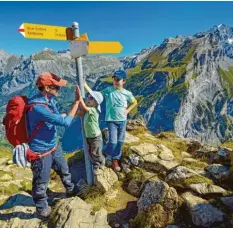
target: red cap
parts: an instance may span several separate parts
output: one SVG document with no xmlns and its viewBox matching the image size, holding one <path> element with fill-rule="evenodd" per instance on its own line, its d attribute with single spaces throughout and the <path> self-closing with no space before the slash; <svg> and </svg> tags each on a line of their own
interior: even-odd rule
<svg viewBox="0 0 233 228">
<path fill-rule="evenodd" d="M 48 86 L 50 85 L 54 85 L 62 87 L 62 86 L 66 86 L 67 82 L 67 81 L 60 78 L 54 74 L 49 72 L 43 72 L 43 74 L 42 72 L 38 78 L 36 83 L 38 87 Z"/>
</svg>

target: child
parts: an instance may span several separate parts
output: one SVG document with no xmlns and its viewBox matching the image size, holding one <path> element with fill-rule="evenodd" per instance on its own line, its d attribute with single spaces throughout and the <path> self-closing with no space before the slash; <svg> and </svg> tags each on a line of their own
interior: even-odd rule
<svg viewBox="0 0 233 228">
<path fill-rule="evenodd" d="M 128 113 L 138 104 L 136 100 L 130 91 L 124 89 L 124 85 L 126 81 L 127 76 L 125 71 L 121 70 L 116 70 L 112 76 L 113 80 L 113 86 L 110 86 L 101 91 L 106 101 L 106 114 L 105 119 L 108 124 L 109 136 L 109 140 L 108 144 L 106 148 L 106 154 L 111 157 L 113 170 L 118 172 L 121 170 L 119 162 L 121 158 L 122 154 L 122 148 L 125 138 L 126 127 L 127 117 Z M 92 91 L 89 86 L 85 82 L 85 88 L 90 94 Z"/>
<path fill-rule="evenodd" d="M 91 161 L 93 165 L 94 171 L 94 173 L 97 173 L 99 168 L 103 169 L 105 165 L 105 159 L 102 153 L 102 144 L 103 144 L 101 131 L 99 127 L 99 113 L 101 112 L 100 105 L 103 101 L 103 97 L 101 93 L 99 92 L 91 91 L 88 97 L 87 98 L 87 106 L 85 103 L 82 98 L 79 87 L 78 86 L 78 91 L 80 99 L 80 104 L 83 110 L 78 112 L 78 116 L 80 116 L 84 115 L 84 126 L 85 134 L 88 146 L 88 149 Z"/>
</svg>

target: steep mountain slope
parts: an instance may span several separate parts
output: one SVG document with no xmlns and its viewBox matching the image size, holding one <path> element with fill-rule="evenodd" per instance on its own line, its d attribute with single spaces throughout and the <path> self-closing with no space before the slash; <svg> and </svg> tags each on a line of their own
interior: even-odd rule
<svg viewBox="0 0 233 228">
<path fill-rule="evenodd" d="M 133 68 L 128 70 L 129 78 L 127 82 L 127 88 L 136 95 L 139 102 L 139 106 L 135 117 L 141 115 L 145 120 L 149 129 L 154 132 L 174 130 L 179 136 L 193 138 L 209 143 L 213 143 L 218 144 L 222 141 L 232 139 L 232 124 L 228 115 L 219 116 L 225 102 L 229 103 L 227 111 L 231 111 L 230 106 L 233 102 L 232 98 L 233 92 L 232 88 L 233 82 L 233 48 L 232 43 L 233 33 L 233 29 L 225 25 L 213 26 L 215 27 L 204 33 L 199 33 L 189 37 L 178 36 L 174 38 L 165 39 L 163 43 L 157 47 L 145 58 Z M 103 78 L 96 83 L 96 88 L 101 89 L 109 82 L 108 78 Z"/>
</svg>

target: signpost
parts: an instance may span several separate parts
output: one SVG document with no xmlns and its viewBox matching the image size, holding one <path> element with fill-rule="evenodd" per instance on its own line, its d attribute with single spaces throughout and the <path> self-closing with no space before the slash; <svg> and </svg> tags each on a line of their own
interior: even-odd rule
<svg viewBox="0 0 233 228">
<path fill-rule="evenodd" d="M 38 24 L 23 23 L 18 30 L 25 38 L 32 39 L 40 39 L 57 40 L 84 41 L 88 41 L 88 38 L 86 33 L 79 36 L 80 37 L 74 38 L 73 36 L 73 32 L 72 28 L 66 27 L 55 26 Z M 119 41 L 115 41 L 89 41 L 88 54 L 117 54 L 121 52 L 123 48 Z"/>
<path fill-rule="evenodd" d="M 82 134 L 84 150 L 85 162 L 87 178 L 87 183 L 90 185 L 94 184 L 93 183 L 93 172 L 91 163 L 88 156 L 88 149 L 85 135 L 84 126 L 84 117 L 81 117 L 81 122 Z M 81 55 L 79 58 L 75 58 L 76 71 L 77 81 L 79 85 L 83 99 L 85 99 L 85 93 L 84 88 L 83 75 L 82 60 Z M 74 37 L 74 38 L 78 38 L 79 36 L 79 26 L 77 22 L 73 22 L 72 26 Z"/>
<path fill-rule="evenodd" d="M 86 33 L 81 35 L 79 33 L 79 26 L 77 22 L 73 22 L 72 27 L 73 28 L 56 26 L 37 24 L 23 23 L 18 30 L 25 38 L 34 39 L 62 40 L 67 40 L 71 41 L 71 56 L 75 59 L 76 71 L 77 82 L 80 87 L 82 97 L 85 99 L 85 95 L 83 77 L 82 58 L 81 56 L 88 54 L 117 54 L 121 52 L 123 48 L 120 42 L 92 41 L 88 41 L 88 37 Z M 87 178 L 87 183 L 92 186 L 93 183 L 93 174 L 92 165 L 89 159 L 88 154 L 88 149 L 84 129 L 84 120 L 82 116 L 81 120 L 81 124 L 83 140 L 84 147 L 85 161 L 86 170 Z"/>
</svg>

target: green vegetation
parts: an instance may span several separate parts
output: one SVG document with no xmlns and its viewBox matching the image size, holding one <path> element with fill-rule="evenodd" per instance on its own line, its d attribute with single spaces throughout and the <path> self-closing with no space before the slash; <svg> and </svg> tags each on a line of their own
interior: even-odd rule
<svg viewBox="0 0 233 228">
<path fill-rule="evenodd" d="M 229 98 L 233 97 L 233 67 L 229 67 L 228 71 L 223 70 L 220 66 L 218 69 L 220 77 L 221 77 L 221 81 L 224 88 L 227 90 L 227 94 Z"/>
<path fill-rule="evenodd" d="M 84 158 L 84 151 L 82 150 L 78 151 L 76 151 L 71 153 L 67 153 L 65 154 L 65 158 L 70 166 L 78 161 L 85 159 Z"/>
<path fill-rule="evenodd" d="M 133 227 L 144 228 L 152 228 L 150 227 L 162 228 L 169 224 L 173 223 L 173 218 L 171 215 L 171 214 L 164 210 L 163 206 L 162 206 L 159 204 L 153 204 L 149 206 L 146 211 L 139 212 L 139 213 L 135 218 L 130 221 L 130 225 Z"/>
<path fill-rule="evenodd" d="M 194 170 L 204 170 L 205 167 L 209 165 L 208 164 L 204 162 L 197 160 L 195 161 L 183 161 L 181 165 Z"/>
<path fill-rule="evenodd" d="M 193 176 L 192 176 L 188 178 L 185 179 L 184 182 L 185 185 L 190 186 L 188 185 L 193 184 L 202 183 L 213 184 L 213 181 L 203 176 L 195 175 Z"/>
<path fill-rule="evenodd" d="M 100 81 L 103 82 L 107 83 L 112 84 L 113 81 L 112 76 L 106 76 L 108 77 L 104 77 L 100 78 Z"/>
<path fill-rule="evenodd" d="M 12 183 L 6 186 L 0 186 L 0 194 L 3 195 L 12 195 L 19 192 L 20 190 L 19 186 L 18 186 L 15 184 Z"/>
<path fill-rule="evenodd" d="M 115 213 L 115 212 L 126 208 L 127 203 L 130 201 L 136 201 L 136 198 L 129 194 L 124 191 L 121 186 L 123 184 L 120 182 L 116 182 L 113 187 L 113 191 L 117 191 L 118 192 L 115 198 L 113 199 L 108 199 L 107 195 L 110 193 L 108 192 L 104 194 L 100 191 L 94 186 L 91 187 L 87 194 L 83 197 L 86 202 L 92 204 L 93 206 L 93 210 L 94 212 L 99 210 L 102 208 L 106 209 L 109 213 Z"/>
<path fill-rule="evenodd" d="M 192 74 L 192 79 L 196 79 L 198 75 L 195 73 Z"/>
</svg>

